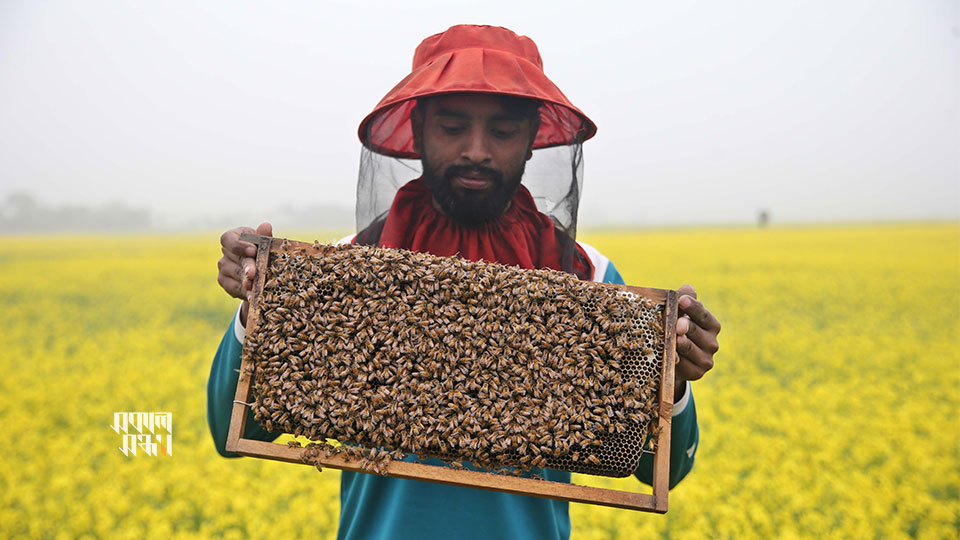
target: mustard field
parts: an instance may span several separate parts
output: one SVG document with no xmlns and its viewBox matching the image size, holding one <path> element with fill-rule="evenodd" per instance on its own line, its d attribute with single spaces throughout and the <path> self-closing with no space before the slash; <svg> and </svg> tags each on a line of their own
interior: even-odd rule
<svg viewBox="0 0 960 540">
<path fill-rule="evenodd" d="M 755 229 L 702 229 L 581 234 L 581 238 L 611 257 L 629 284 L 670 289 L 689 282 L 723 324 L 715 369 L 693 385 L 702 434 L 695 468 L 671 493 L 669 513 L 662 515 L 571 504 L 574 539 L 957 538 L 960 518 L 960 224 L 929 224 Z M 215 283 L 219 233 L 189 236 L 0 237 L 0 427 L 0 536 L 15 538 L 335 538 L 339 508 L 339 473 L 249 458 L 225 459 L 216 454 L 207 426 L 205 392 L 212 357 L 237 305 Z M 172 412 L 172 455 L 126 457 L 119 449 L 122 437 L 110 427 L 117 411 Z M 623 489 L 642 489 L 636 481 L 579 477 L 574 481 Z M 335 235 L 289 234 L 297 239 L 331 241 Z"/>
</svg>

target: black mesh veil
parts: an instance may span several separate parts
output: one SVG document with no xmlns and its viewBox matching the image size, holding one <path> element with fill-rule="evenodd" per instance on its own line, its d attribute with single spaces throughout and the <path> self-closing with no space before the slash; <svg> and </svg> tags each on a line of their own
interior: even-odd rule
<svg viewBox="0 0 960 540">
<path fill-rule="evenodd" d="M 561 269 L 573 273 L 576 267 L 585 264 L 575 248 L 577 217 L 583 177 L 582 135 L 567 144 L 534 149 L 531 159 L 527 161 L 521 184 L 532 194 L 538 210 L 553 221 L 558 241 Z M 374 245 L 378 242 L 382 226 L 396 194 L 403 185 L 422 176 L 421 160 L 396 157 L 377 152 L 374 145 L 362 145 L 360 158 L 356 210 L 357 243 Z M 541 116 L 551 113 L 555 106 L 545 106 L 540 109 Z M 362 136 L 363 141 L 371 138 Z"/>
</svg>

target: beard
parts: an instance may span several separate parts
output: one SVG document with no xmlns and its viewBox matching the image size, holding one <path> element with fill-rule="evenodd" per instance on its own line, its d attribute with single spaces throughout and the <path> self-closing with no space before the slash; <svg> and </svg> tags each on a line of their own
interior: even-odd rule
<svg viewBox="0 0 960 540">
<path fill-rule="evenodd" d="M 503 213 L 519 187 L 525 167 L 524 162 L 515 176 L 507 178 L 498 170 L 489 167 L 453 165 L 440 172 L 431 167 L 423 160 L 423 179 L 444 214 L 462 225 L 476 227 L 485 224 Z M 492 181 L 492 186 L 485 190 L 454 190 L 453 179 L 459 176 L 479 177 Z"/>
</svg>

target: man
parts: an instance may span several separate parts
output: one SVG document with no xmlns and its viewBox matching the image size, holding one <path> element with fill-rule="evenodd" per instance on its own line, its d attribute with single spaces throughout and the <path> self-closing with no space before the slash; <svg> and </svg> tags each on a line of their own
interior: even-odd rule
<svg viewBox="0 0 960 540">
<path fill-rule="evenodd" d="M 614 264 L 592 247 L 574 240 L 582 167 L 580 147 L 597 129 L 546 77 L 534 42 L 501 27 L 455 26 L 422 42 L 415 55 L 413 72 L 392 90 L 361 124 L 359 135 L 363 144 L 357 206 L 358 234 L 343 241 L 486 260 L 528 268 L 554 268 L 588 280 L 624 283 Z M 569 538 L 570 524 L 565 502 L 358 473 L 342 472 L 340 538 Z M 698 440 L 696 413 L 688 381 L 698 379 L 712 367 L 720 324 L 694 297 L 693 287 L 683 286 L 677 330 L 678 362 L 671 448 L 671 487 L 691 469 Z M 223 233 L 218 282 L 229 294 L 244 300 L 214 359 L 208 387 L 208 417 L 218 452 L 227 457 L 224 446 L 237 380 L 249 292 L 254 274 L 254 246 L 239 241 L 239 234 L 253 230 L 242 227 Z M 647 453 L 635 475 L 649 484 L 652 474 L 652 461 Z M 245 436 L 265 440 L 277 437 L 250 421 Z M 545 469 L 534 471 L 550 480 L 570 482 L 570 473 Z M 412 170 L 409 160 L 419 160 L 422 171 L 400 176 L 398 172 Z M 269 236 L 273 230 L 265 222 L 255 232 Z"/>
</svg>

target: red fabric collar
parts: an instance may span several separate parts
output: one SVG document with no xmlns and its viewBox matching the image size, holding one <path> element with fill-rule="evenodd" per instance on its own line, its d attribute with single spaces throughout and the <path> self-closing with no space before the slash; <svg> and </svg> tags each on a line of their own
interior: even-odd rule
<svg viewBox="0 0 960 540">
<path fill-rule="evenodd" d="M 407 249 L 442 256 L 457 255 L 467 260 L 494 262 L 527 269 L 546 268 L 561 270 L 560 255 L 561 251 L 553 223 L 550 218 L 538 211 L 530 192 L 522 184 L 514 195 L 511 205 L 502 215 L 479 227 L 464 227 L 433 208 L 431 193 L 422 179 L 416 179 L 403 186 L 397 193 L 383 227 L 378 244 L 383 247 Z M 595 270 L 586 254 L 577 243 L 575 247 L 580 256 L 574 256 L 574 272 L 580 279 L 591 280 Z"/>
</svg>

